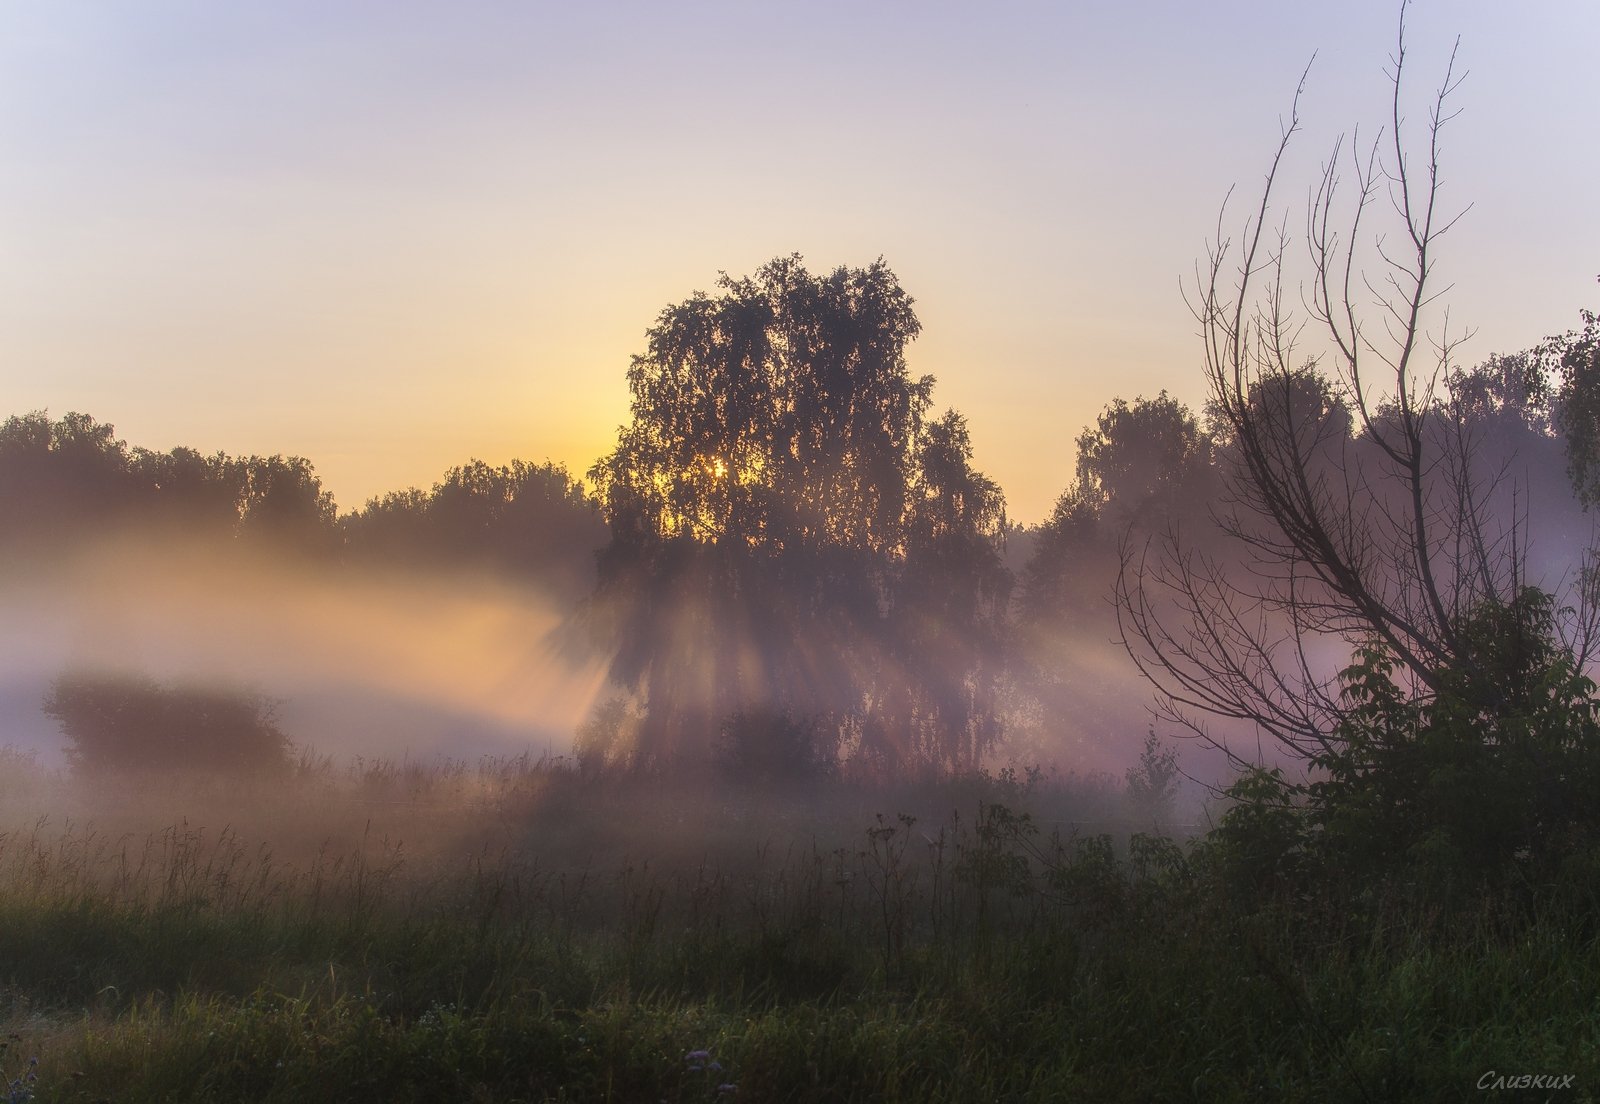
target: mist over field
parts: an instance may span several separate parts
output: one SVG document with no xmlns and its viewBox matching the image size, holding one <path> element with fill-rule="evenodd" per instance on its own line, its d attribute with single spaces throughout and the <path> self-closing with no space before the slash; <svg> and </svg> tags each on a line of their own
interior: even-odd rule
<svg viewBox="0 0 1600 1104">
<path fill-rule="evenodd" d="M 1402 0 L 1371 98 L 1349 62 L 1298 59 L 1304 34 L 1368 42 L 1373 10 L 1262 21 L 1225 7 L 1122 10 L 497 5 L 374 9 L 287 3 L 0 13 L 2 208 L 0 409 L 0 1104 L 659 1101 L 663 1104 L 1192 1100 L 1313 1103 L 1600 1095 L 1600 325 L 1592 274 L 1585 17 L 1532 5 L 1458 13 L 1489 38 L 1484 126 L 1463 50 Z M 1360 129 L 1328 133 L 1317 104 L 1350 107 Z M 1221 169 L 1248 147 L 1251 175 L 1231 189 Z"/>
<path fill-rule="evenodd" d="M 217 557 L 215 547 L 130 536 L 106 539 L 45 566 L 9 574 L 0 590 L 5 625 L 5 726 L 13 744 L 36 748 L 59 762 L 60 735 L 38 710 L 50 681 L 71 670 L 147 676 L 167 683 L 242 686 L 281 701 L 280 721 L 297 745 L 335 756 L 429 759 L 515 753 L 569 755 L 573 730 L 592 704 L 603 672 L 561 642 L 562 616 L 550 598 L 524 586 L 482 575 L 334 572 L 325 566 L 284 564 L 264 555 Z"/>
<path fill-rule="evenodd" d="M 51 561 L 8 572 L 1 585 L 0 706 L 5 744 L 39 752 L 45 763 L 64 763 L 60 726 L 40 712 L 51 681 L 71 671 L 145 676 L 167 684 L 243 687 L 276 700 L 278 720 L 297 747 L 338 757 L 423 760 L 523 754 L 571 757 L 577 728 L 606 693 L 605 668 L 570 601 L 564 605 L 540 588 L 484 571 L 345 570 L 229 551 L 220 557 L 214 544 L 132 535 L 106 537 Z M 1143 686 L 1110 635 L 1115 625 L 1098 623 L 1080 634 L 1051 641 L 1052 654 L 1071 661 L 1081 696 L 1072 716 L 1042 721 L 997 758 L 1057 769 L 1118 774 L 1134 761 L 1148 721 Z"/>
</svg>

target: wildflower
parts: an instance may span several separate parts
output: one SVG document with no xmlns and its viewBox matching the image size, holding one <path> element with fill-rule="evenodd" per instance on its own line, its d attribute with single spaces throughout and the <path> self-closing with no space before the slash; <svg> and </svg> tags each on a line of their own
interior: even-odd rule
<svg viewBox="0 0 1600 1104">
<path fill-rule="evenodd" d="M 737 1085 L 733 1083 L 725 1083 L 719 1085 L 716 1090 L 719 1095 L 729 1095 L 737 1092 Z"/>
</svg>

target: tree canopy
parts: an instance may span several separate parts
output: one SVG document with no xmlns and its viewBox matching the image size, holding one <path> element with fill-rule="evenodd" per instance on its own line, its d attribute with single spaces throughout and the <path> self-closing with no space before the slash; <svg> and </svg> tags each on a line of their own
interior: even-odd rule
<svg viewBox="0 0 1600 1104">
<path fill-rule="evenodd" d="M 450 469 L 429 492 L 413 488 L 376 498 L 341 521 L 348 555 L 353 562 L 412 568 L 498 570 L 514 578 L 533 581 L 568 602 L 594 588 L 594 553 L 606 543 L 606 528 L 597 504 L 563 466 L 547 463 L 536 465 L 518 459 L 497 468 L 479 459 Z"/>
<path fill-rule="evenodd" d="M 699 293 L 662 311 L 628 373 L 632 421 L 622 430 L 617 447 L 590 472 L 617 531 L 626 539 L 650 540 L 687 536 L 706 544 L 730 541 L 777 550 L 830 549 L 876 554 L 897 550 L 902 541 L 908 480 L 933 381 L 909 376 L 904 347 L 921 331 L 910 300 L 884 262 L 814 278 L 798 256 L 775 259 L 749 278 L 720 277 L 717 296 Z"/>
<path fill-rule="evenodd" d="M 115 436 L 114 426 L 77 411 L 52 421 L 44 411 L 9 417 L 0 428 L 0 511 L 5 519 L 0 545 L 6 552 L 56 553 L 121 528 L 172 529 L 193 537 L 233 538 L 269 546 L 273 552 L 333 553 L 338 548 L 333 497 L 322 486 L 311 462 L 301 457 L 204 455 L 182 446 L 165 453 L 135 448 Z"/>
<path fill-rule="evenodd" d="M 628 373 L 632 420 L 620 430 L 617 447 L 591 471 L 612 528 L 612 543 L 601 559 L 600 603 L 617 646 L 612 673 L 647 703 L 636 753 L 641 760 L 708 753 L 729 718 L 775 711 L 828 719 L 801 727 L 825 740 L 898 755 L 928 744 L 921 731 L 937 711 L 895 657 L 889 628 L 917 592 L 913 580 L 957 557 L 993 596 L 1004 513 L 999 487 L 971 469 L 969 433 L 957 414 L 928 423 L 933 379 L 909 374 L 904 351 L 921 330 L 908 297 L 884 262 L 814 276 L 792 255 L 772 261 L 749 278 L 721 277 L 716 295 L 699 293 L 662 311 Z M 942 755 L 955 746 L 936 739 Z"/>
</svg>

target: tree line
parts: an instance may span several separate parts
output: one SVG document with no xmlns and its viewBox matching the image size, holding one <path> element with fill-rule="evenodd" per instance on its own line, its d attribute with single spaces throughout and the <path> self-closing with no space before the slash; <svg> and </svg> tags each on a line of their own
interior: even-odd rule
<svg viewBox="0 0 1600 1104">
<path fill-rule="evenodd" d="M 341 516 L 309 459 L 282 455 L 238 457 L 178 447 L 164 453 L 126 444 L 109 424 L 78 412 L 53 420 L 45 412 L 32 412 L 0 423 L 0 557 L 15 565 L 89 546 L 110 536 L 134 533 L 228 546 L 295 560 L 371 567 L 493 569 L 539 582 L 564 595 L 588 584 L 593 550 L 605 542 L 605 524 L 591 495 L 560 465 L 516 461 L 497 468 L 477 459 L 449 470 L 431 489 L 394 492 Z"/>
<path fill-rule="evenodd" d="M 1406 416 L 1397 408 L 1358 413 L 1340 384 L 1309 364 L 1266 374 L 1196 413 L 1168 394 L 1113 401 L 1079 437 L 1076 471 L 1047 521 L 1029 529 L 1009 524 L 1001 488 L 975 468 L 966 420 L 956 411 L 933 414 L 933 379 L 910 375 L 905 350 L 920 328 L 911 301 L 885 263 L 815 275 L 792 256 L 663 310 L 630 368 L 631 419 L 585 485 L 558 465 L 468 463 L 450 470 L 430 489 L 393 492 L 341 517 L 307 459 L 133 449 L 88 415 L 10 417 L 0 429 L 0 549 L 11 559 L 74 547 L 123 529 L 170 533 L 350 568 L 495 570 L 571 597 L 574 634 L 608 659 L 614 693 L 585 724 L 578 750 L 587 764 L 652 765 L 718 759 L 751 773 L 791 775 L 839 768 L 973 770 L 1009 736 L 1015 746 L 1064 726 L 1091 734 L 1133 724 L 1125 683 L 1102 677 L 1115 643 L 1140 626 L 1203 595 L 1162 593 L 1153 568 L 1134 581 L 1132 551 L 1181 538 L 1180 556 L 1239 567 L 1241 530 L 1224 525 L 1266 426 L 1301 435 L 1311 456 L 1341 450 L 1340 471 L 1373 484 L 1389 458 L 1382 435 Z M 1463 442 L 1482 480 L 1516 465 L 1512 482 L 1547 499 L 1536 540 L 1565 543 L 1588 523 L 1580 507 L 1600 495 L 1595 452 L 1596 323 L 1588 314 L 1582 329 L 1468 369 L 1454 368 L 1425 411 Z M 1251 721 L 1283 724 L 1310 700 L 1244 682 L 1259 697 Z M 1171 667 L 1211 694 L 1227 688 L 1216 672 Z M 1328 717 L 1300 716 L 1305 737 L 1329 731 Z M 1483 500 L 1512 526 L 1515 508 Z M 1308 630 L 1277 610 L 1280 631 Z M 1219 699 L 1210 715 L 1243 707 Z"/>
</svg>

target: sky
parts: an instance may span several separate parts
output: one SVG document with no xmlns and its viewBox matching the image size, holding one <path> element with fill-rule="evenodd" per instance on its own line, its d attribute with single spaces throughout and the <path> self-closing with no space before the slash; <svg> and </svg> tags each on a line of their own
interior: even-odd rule
<svg viewBox="0 0 1600 1104">
<path fill-rule="evenodd" d="M 936 375 L 935 405 L 967 415 L 978 465 L 1006 489 L 1013 521 L 1039 522 L 1072 478 L 1076 436 L 1110 400 L 1168 391 L 1197 409 L 1204 400 L 1196 328 L 1180 292 L 1235 185 L 1231 218 L 1259 188 L 1300 74 L 1315 53 L 1282 194 L 1289 217 L 1337 135 L 1356 127 L 1365 142 L 1385 125 L 1398 5 L 1360 0 L 1333 6 L 1258 0 L 1142 3 L 548 3 L 544 2 L 0 0 L 0 414 L 90 412 L 135 446 L 308 456 L 346 512 L 379 493 L 431 483 L 466 459 L 558 461 L 580 474 L 610 448 L 629 409 L 625 370 L 661 309 L 782 254 L 801 253 L 815 272 L 885 259 L 914 300 L 924 333 L 907 354 L 912 373 Z M 1578 325 L 1580 307 L 1600 307 L 1599 147 L 1592 130 L 1600 95 L 1600 5 L 1590 0 L 1418 0 L 1408 15 L 1407 122 L 1415 127 L 1458 34 L 1464 81 L 1443 143 L 1443 203 L 1468 210 L 1437 258 L 1453 329 L 1476 331 L 1459 356 L 1469 364 Z"/>
</svg>

